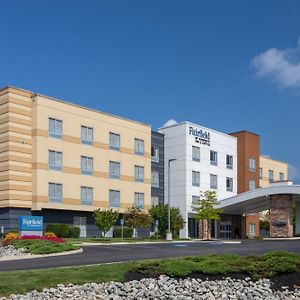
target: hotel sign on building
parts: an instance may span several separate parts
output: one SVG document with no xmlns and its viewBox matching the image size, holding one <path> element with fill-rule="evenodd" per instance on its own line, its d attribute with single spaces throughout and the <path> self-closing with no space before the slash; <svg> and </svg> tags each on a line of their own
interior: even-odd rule
<svg viewBox="0 0 300 300">
<path fill-rule="evenodd" d="M 197 143 L 205 145 L 210 146 L 210 135 L 209 131 L 204 130 L 196 128 L 192 126 L 189 126 L 189 134 L 195 137 L 195 143 Z"/>
</svg>

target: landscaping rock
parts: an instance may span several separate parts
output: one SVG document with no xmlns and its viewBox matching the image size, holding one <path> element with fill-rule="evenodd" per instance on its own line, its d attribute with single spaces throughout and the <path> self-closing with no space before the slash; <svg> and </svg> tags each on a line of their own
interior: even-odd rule
<svg viewBox="0 0 300 300">
<path fill-rule="evenodd" d="M 135 280 L 125 283 L 113 282 L 98 284 L 94 283 L 90 283 L 82 285 L 75 285 L 71 284 L 65 285 L 60 284 L 55 288 L 43 289 L 42 292 L 33 291 L 23 295 L 11 295 L 7 298 L 0 298 L 0 300 L 42 300 L 75 299 L 86 299 L 90 300 L 99 299 L 107 300 L 138 299 L 166 299 L 183 300 L 196 299 L 203 300 L 205 299 L 210 300 L 221 299 L 225 300 L 234 299 L 239 300 L 258 299 L 280 300 L 293 299 L 300 299 L 300 289 L 279 291 L 273 291 L 270 287 L 271 283 L 269 279 L 265 279 L 254 282 L 248 277 L 244 280 L 227 278 L 222 280 L 206 281 L 199 279 L 176 279 L 165 276 L 161 276 L 157 279 L 151 278 L 146 278 L 139 281 Z"/>
<path fill-rule="evenodd" d="M 10 257 L 17 256 L 27 256 L 31 255 L 30 253 L 26 253 L 22 250 L 24 249 L 17 249 L 13 246 L 11 245 L 7 245 L 9 246 L 0 246 L 0 258 Z"/>
</svg>

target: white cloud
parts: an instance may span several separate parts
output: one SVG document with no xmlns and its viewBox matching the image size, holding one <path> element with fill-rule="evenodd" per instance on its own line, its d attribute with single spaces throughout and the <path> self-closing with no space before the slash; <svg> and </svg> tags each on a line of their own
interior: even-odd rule
<svg viewBox="0 0 300 300">
<path fill-rule="evenodd" d="M 252 59 L 251 64 L 256 70 L 257 76 L 261 78 L 266 78 L 270 79 L 273 83 L 277 84 L 281 88 L 293 88 L 300 89 L 300 38 L 299 36 L 297 44 L 295 48 L 290 48 L 282 49 L 272 48 L 256 56 Z"/>
<path fill-rule="evenodd" d="M 173 126 L 171 125 L 176 125 L 177 123 L 177 121 L 173 119 L 169 119 L 163 126 L 164 127 Z"/>
</svg>

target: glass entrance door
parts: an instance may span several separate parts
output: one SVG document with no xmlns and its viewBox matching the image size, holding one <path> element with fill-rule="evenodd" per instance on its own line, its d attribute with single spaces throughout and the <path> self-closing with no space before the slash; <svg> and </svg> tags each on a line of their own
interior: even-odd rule
<svg viewBox="0 0 300 300">
<path fill-rule="evenodd" d="M 220 224 L 220 238 L 231 238 L 231 234 L 232 226 L 230 221 L 221 221 Z"/>
<path fill-rule="evenodd" d="M 87 225 L 87 218 L 85 217 L 74 216 L 74 218 L 73 222 L 74 226 L 78 226 L 80 229 L 80 237 L 86 237 Z"/>
</svg>

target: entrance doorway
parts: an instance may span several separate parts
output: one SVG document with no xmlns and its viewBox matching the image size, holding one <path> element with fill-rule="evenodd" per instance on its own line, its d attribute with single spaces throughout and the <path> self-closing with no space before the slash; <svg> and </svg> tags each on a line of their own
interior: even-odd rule
<svg viewBox="0 0 300 300">
<path fill-rule="evenodd" d="M 199 234 L 198 222 L 197 221 L 195 218 L 188 218 L 188 236 L 191 238 L 198 238 Z"/>
<path fill-rule="evenodd" d="M 231 238 L 232 225 L 230 221 L 221 221 L 220 224 L 220 238 Z"/>
<path fill-rule="evenodd" d="M 80 237 L 86 237 L 87 227 L 87 218 L 85 217 L 74 216 L 73 222 L 74 226 L 78 226 L 80 229 Z"/>
</svg>

